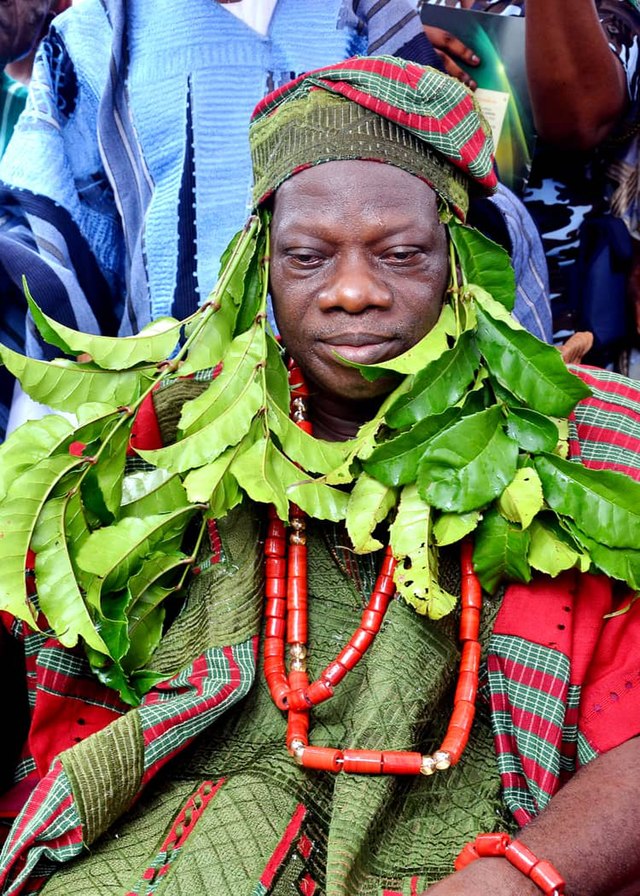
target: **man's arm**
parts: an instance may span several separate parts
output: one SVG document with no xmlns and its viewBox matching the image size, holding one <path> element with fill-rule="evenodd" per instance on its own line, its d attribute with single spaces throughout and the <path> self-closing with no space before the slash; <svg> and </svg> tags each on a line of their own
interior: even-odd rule
<svg viewBox="0 0 640 896">
<path fill-rule="evenodd" d="M 593 0 L 526 0 L 526 58 L 529 86 L 537 131 L 544 140 L 566 149 L 589 150 L 600 144 L 611 132 L 625 111 L 627 100 L 627 87 L 623 67 L 610 48 Z"/>
<path fill-rule="evenodd" d="M 546 809 L 517 836 L 539 858 L 549 860 L 565 878 L 567 896 L 640 896 L 640 832 L 635 820 L 640 799 L 640 738 L 636 737 L 604 754 L 579 771 L 553 798 Z M 540 896 L 540 890 L 503 858 L 481 858 L 427 890 L 428 896 L 468 896 L 472 894 L 489 893 L 498 896 Z"/>
</svg>

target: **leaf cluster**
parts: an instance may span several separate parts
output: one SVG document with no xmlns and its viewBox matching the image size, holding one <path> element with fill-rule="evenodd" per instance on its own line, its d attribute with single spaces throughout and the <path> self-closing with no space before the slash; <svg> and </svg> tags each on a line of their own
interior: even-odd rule
<svg viewBox="0 0 640 896">
<path fill-rule="evenodd" d="M 45 316 L 26 290 L 33 318 L 43 336 L 67 357 L 47 363 L 28 359 L 0 346 L 0 357 L 34 399 L 76 416 L 76 422 L 55 414 L 22 425 L 0 448 L 0 536 L 5 547 L 0 575 L 0 607 L 37 626 L 39 608 L 60 641 L 70 648 L 82 644 L 98 676 L 133 705 L 159 677 L 152 665 L 171 597 L 182 588 L 201 548 L 207 518 L 221 518 L 245 497 L 272 506 L 286 520 L 292 500 L 312 517 L 344 522 L 357 553 L 380 548 L 379 526 L 387 526 L 397 563 L 397 589 L 420 612 L 439 618 L 456 604 L 438 583 L 438 550 L 475 533 L 475 566 L 485 588 L 492 591 L 503 578 L 528 581 L 535 569 L 554 575 L 567 568 L 598 569 L 640 588 L 640 486 L 618 473 L 595 473 L 567 460 L 567 416 L 589 389 L 565 367 L 558 353 L 520 328 L 508 314 L 515 287 L 506 254 L 480 234 L 451 222 L 452 284 L 438 324 L 409 352 L 383 364 L 360 368 L 370 380 L 391 370 L 404 376 L 399 385 L 352 441 L 330 444 L 305 433 L 289 419 L 289 384 L 281 350 L 267 323 L 269 224 L 267 215 L 251 219 L 226 252 L 218 284 L 205 304 L 186 321 L 161 320 L 134 337 L 116 339 L 75 332 Z M 147 469 L 126 473 L 126 459 L 135 413 L 159 382 L 192 375 L 208 383 L 198 396 L 182 404 L 175 443 L 138 453 Z M 29 550 L 36 553 L 37 606 L 26 590 L 24 571 Z"/>
</svg>

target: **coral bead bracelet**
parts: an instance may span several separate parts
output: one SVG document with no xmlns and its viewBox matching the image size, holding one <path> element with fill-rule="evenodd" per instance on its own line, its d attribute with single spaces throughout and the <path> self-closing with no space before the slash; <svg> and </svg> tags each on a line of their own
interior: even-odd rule
<svg viewBox="0 0 640 896">
<path fill-rule="evenodd" d="M 547 896 L 565 896 L 565 881 L 552 864 L 546 860 L 540 859 L 526 846 L 518 840 L 512 840 L 507 834 L 501 833 L 479 834 L 474 841 L 466 844 L 454 862 L 454 867 L 457 872 L 479 858 L 492 857 L 503 857 L 514 867 L 526 876 Z"/>
<path fill-rule="evenodd" d="M 307 768 L 336 772 L 375 774 L 432 774 L 458 763 L 468 741 L 474 717 L 481 653 L 479 634 L 482 592 L 472 564 L 472 547 L 469 542 L 463 543 L 461 553 L 462 576 L 459 636 L 462 647 L 461 661 L 452 715 L 441 747 L 431 754 L 407 751 L 381 751 L 314 747 L 308 743 L 310 709 L 332 697 L 335 688 L 362 658 L 380 630 L 387 609 L 395 594 L 394 575 L 396 563 L 390 548 L 386 549 L 375 585 L 358 627 L 348 643 L 314 682 L 309 681 L 307 670 L 307 572 L 306 517 L 299 507 L 291 505 L 288 530 L 271 507 L 265 541 L 266 625 L 264 644 L 264 674 L 273 700 L 288 716 L 286 744 L 298 763 Z M 312 425 L 306 418 L 307 387 L 296 364 L 290 363 L 291 411 L 294 422 L 308 433 Z M 289 671 L 284 663 L 288 645 Z"/>
</svg>

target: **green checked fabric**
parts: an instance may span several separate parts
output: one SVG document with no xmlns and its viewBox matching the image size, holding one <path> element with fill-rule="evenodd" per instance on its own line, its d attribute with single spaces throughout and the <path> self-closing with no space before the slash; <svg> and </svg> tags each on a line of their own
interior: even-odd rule
<svg viewBox="0 0 640 896">
<path fill-rule="evenodd" d="M 271 195 L 284 180 L 302 168 L 337 159 L 366 159 L 387 162 L 424 179 L 448 202 L 463 220 L 468 206 L 468 192 L 471 185 L 489 192 L 496 186 L 490 131 L 470 91 L 457 81 L 433 69 L 392 57 L 359 57 L 307 74 L 271 93 L 257 106 L 252 118 L 250 141 L 254 171 L 254 205 L 258 205 Z"/>
</svg>

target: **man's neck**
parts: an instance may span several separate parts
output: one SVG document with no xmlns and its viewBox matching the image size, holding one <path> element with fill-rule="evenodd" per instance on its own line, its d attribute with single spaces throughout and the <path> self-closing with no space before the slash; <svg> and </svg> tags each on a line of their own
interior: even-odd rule
<svg viewBox="0 0 640 896">
<path fill-rule="evenodd" d="M 380 405 L 380 399 L 349 402 L 326 395 L 316 396 L 311 395 L 310 400 L 310 417 L 313 423 L 313 432 L 316 437 L 330 441 L 344 441 L 355 437 L 360 427 L 375 415 Z"/>
</svg>

